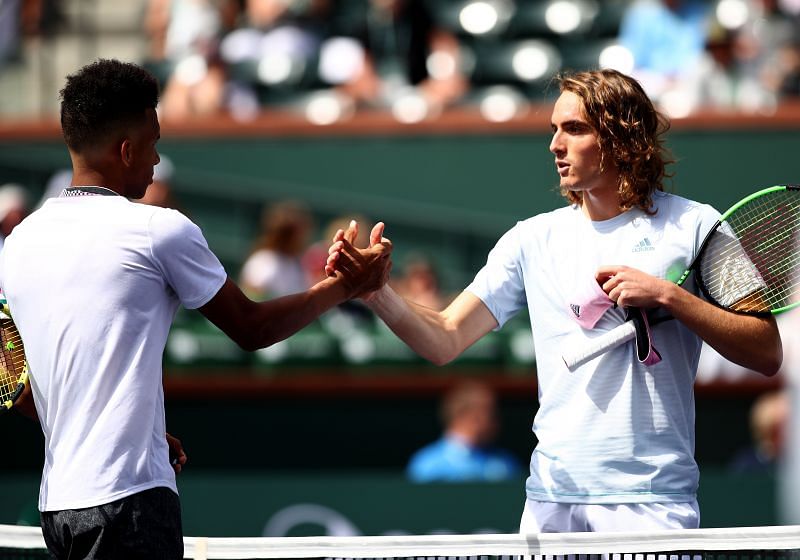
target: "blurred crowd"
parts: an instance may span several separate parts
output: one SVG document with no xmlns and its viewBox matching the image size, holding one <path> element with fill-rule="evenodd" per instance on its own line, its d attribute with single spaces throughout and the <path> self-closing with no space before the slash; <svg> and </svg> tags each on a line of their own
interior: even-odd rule
<svg viewBox="0 0 800 560">
<path fill-rule="evenodd" d="M 548 96 L 548 79 L 561 70 L 610 66 L 636 76 L 666 113 L 679 118 L 705 107 L 770 114 L 782 100 L 800 95 L 800 0 L 476 0 L 141 0 L 141 61 L 163 81 L 162 118 L 174 121 L 225 112 L 243 120 L 255 117 L 263 107 L 282 108 L 304 114 L 312 123 L 327 124 L 345 119 L 359 111 L 382 109 L 404 123 L 433 118 L 451 106 L 464 105 L 479 109 L 488 120 L 503 121 L 524 114 L 531 103 Z M 68 0 L 5 0 L 0 3 L 0 80 L 3 64 L 24 63 L 21 46 L 26 37 L 56 34 L 70 25 Z"/>
</svg>

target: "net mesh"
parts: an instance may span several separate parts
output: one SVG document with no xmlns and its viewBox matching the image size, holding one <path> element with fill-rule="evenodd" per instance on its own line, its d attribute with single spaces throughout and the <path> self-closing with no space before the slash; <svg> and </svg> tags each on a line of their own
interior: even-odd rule
<svg viewBox="0 0 800 560">
<path fill-rule="evenodd" d="M 198 560 L 223 559 L 302 559 L 377 558 L 432 559 L 558 559 L 566 557 L 572 560 L 777 560 L 800 559 L 800 526 L 676 530 L 642 533 L 573 533 L 450 535 L 344 537 L 279 537 L 226 538 L 185 537 L 185 558 Z M 0 558 L 21 560 L 48 558 L 39 528 L 0 525 Z"/>
<path fill-rule="evenodd" d="M 720 304 L 738 311 L 753 312 L 772 312 L 784 310 L 794 305 L 800 279 L 800 253 L 797 246 L 800 241 L 800 189 L 772 190 L 751 199 L 732 211 L 709 239 L 700 262 L 698 277 L 708 296 Z"/>
</svg>

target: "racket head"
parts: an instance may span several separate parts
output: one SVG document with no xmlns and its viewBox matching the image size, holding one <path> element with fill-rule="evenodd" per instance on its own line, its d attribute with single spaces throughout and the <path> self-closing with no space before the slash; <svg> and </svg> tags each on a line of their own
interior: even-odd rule
<svg viewBox="0 0 800 560">
<path fill-rule="evenodd" d="M 22 340 L 16 327 L 8 311 L 7 305 L 1 305 L 0 310 L 0 414 L 12 408 L 22 393 L 28 381 L 28 369 Z"/>
<path fill-rule="evenodd" d="M 716 305 L 737 312 L 759 315 L 778 314 L 798 306 L 798 288 L 800 277 L 800 187 L 793 185 L 769 187 L 750 195 L 725 212 L 704 241 L 694 266 L 698 285 L 707 299 Z"/>
</svg>

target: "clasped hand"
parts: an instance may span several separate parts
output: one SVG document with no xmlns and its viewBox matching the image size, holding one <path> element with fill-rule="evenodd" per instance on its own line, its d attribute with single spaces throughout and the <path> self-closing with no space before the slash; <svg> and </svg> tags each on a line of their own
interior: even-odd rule
<svg viewBox="0 0 800 560">
<path fill-rule="evenodd" d="M 325 267 L 325 274 L 330 277 L 341 275 L 352 297 L 363 297 L 381 288 L 388 281 L 392 264 L 391 258 L 392 246 L 391 241 L 383 236 L 385 224 L 379 221 L 371 230 L 368 247 L 360 249 L 353 245 L 358 233 L 358 222 L 352 221 L 346 231 L 339 229 L 333 237 Z"/>
</svg>

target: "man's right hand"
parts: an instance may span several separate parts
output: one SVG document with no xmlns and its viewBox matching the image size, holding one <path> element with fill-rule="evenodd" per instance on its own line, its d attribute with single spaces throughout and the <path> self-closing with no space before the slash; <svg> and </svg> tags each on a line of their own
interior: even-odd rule
<svg viewBox="0 0 800 560">
<path fill-rule="evenodd" d="M 392 245 L 391 241 L 383 236 L 385 224 L 381 222 L 376 223 L 370 234 L 369 248 L 359 249 L 353 245 L 358 234 L 358 222 L 352 221 L 346 231 L 338 230 L 333 238 L 325 268 L 326 275 L 333 277 L 340 275 L 349 292 L 350 297 L 365 297 L 379 289 L 388 281 L 392 264 L 391 259 Z"/>
</svg>

